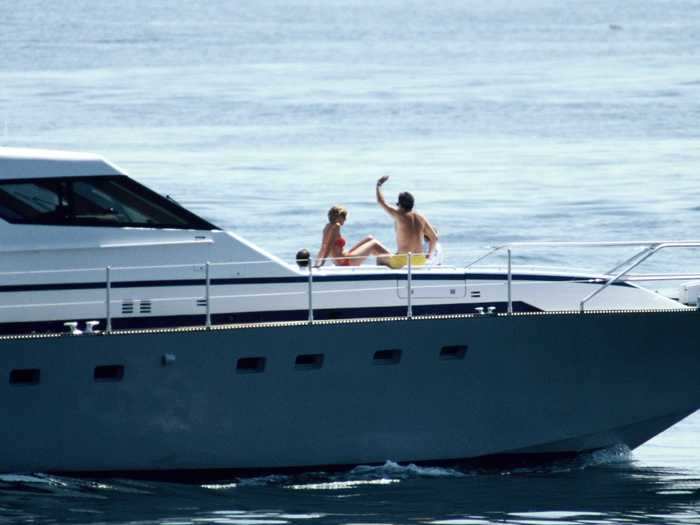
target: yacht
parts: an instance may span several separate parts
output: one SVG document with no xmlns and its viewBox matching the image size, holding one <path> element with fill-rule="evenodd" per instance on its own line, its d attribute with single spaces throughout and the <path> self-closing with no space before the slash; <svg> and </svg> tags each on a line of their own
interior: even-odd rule
<svg viewBox="0 0 700 525">
<path fill-rule="evenodd" d="M 620 243 L 567 243 L 579 246 L 639 246 L 639 252 L 606 273 L 513 268 L 511 255 L 523 242 L 494 247 L 508 257 L 505 268 L 480 266 L 481 259 L 461 266 L 408 266 L 398 270 L 377 266 L 311 268 L 280 259 L 137 182 L 113 164 L 96 155 L 0 147 L 0 379 L 4 427 L 0 440 L 0 472 L 121 473 L 157 477 L 340 468 L 386 462 L 440 463 L 569 455 L 620 445 L 635 448 L 700 407 L 700 354 L 689 343 L 697 318 L 698 279 L 696 275 L 653 276 L 653 280 L 675 282 L 677 293 L 660 294 L 631 271 L 660 250 L 700 246 L 698 241 L 647 241 Z"/>
</svg>

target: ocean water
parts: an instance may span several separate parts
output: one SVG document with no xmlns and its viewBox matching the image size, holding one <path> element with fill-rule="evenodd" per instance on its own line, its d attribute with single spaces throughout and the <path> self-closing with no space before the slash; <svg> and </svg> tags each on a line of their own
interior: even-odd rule
<svg viewBox="0 0 700 525">
<path fill-rule="evenodd" d="M 101 153 L 141 181 L 289 261 L 300 247 L 317 250 L 328 207 L 342 203 L 351 211 L 344 232 L 350 242 L 371 233 L 393 249 L 392 224 L 374 202 L 374 181 L 390 174 L 385 193 L 414 192 L 418 206 L 438 228 L 448 264 L 464 265 L 497 243 L 532 240 L 700 239 L 700 2 L 692 0 L 558 2 L 549 0 L 493 1 L 243 0 L 0 1 L 0 145 L 82 150 Z M 43 475 L 0 477 L 0 523 L 265 524 L 292 523 L 430 523 L 435 524 L 700 523 L 700 414 L 695 414 L 634 452 L 611 449 L 573 462 L 504 471 L 420 468 L 389 463 L 340 475 L 315 473 L 293 478 L 276 477 L 238 480 L 206 486 L 105 479 L 85 481 Z M 606 270 L 631 253 L 629 249 L 547 249 L 516 249 L 516 264 L 571 266 Z M 698 250 L 663 252 L 639 271 L 698 271 Z"/>
</svg>

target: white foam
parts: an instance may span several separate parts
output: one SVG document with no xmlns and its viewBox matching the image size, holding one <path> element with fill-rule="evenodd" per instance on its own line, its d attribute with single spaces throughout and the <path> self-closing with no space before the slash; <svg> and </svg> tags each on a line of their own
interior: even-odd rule
<svg viewBox="0 0 700 525">
<path fill-rule="evenodd" d="M 247 486 L 255 486 L 274 485 L 283 484 L 289 480 L 289 476 L 277 475 L 266 475 L 268 476 L 263 476 L 251 478 L 247 478 L 239 480 L 238 485 L 242 487 Z"/>
<path fill-rule="evenodd" d="M 629 460 L 631 455 L 631 450 L 624 443 L 593 452 L 583 457 L 583 467 L 587 467 L 605 464 L 625 462 Z"/>
<path fill-rule="evenodd" d="M 375 485 L 389 485 L 401 482 L 397 479 L 386 479 L 382 479 L 364 480 L 336 481 L 317 483 L 287 485 L 285 488 L 296 490 L 343 490 L 352 489 L 360 486 Z"/>
<path fill-rule="evenodd" d="M 201 485 L 201 487 L 206 489 L 213 490 L 225 490 L 235 488 L 239 485 L 236 483 L 228 483 L 226 484 L 205 484 Z"/>
<path fill-rule="evenodd" d="M 359 466 L 350 471 L 349 476 L 372 476 L 387 475 L 404 479 L 414 477 L 427 477 L 431 478 L 452 477 L 466 477 L 464 473 L 454 469 L 438 467 L 423 467 L 413 464 L 401 465 L 393 461 L 386 461 L 385 465 L 377 466 Z"/>
<path fill-rule="evenodd" d="M 50 480 L 41 477 L 29 475 L 11 474 L 4 475 L 0 475 L 0 481 L 4 482 L 13 483 L 50 483 Z"/>
<path fill-rule="evenodd" d="M 491 525 L 492 521 L 470 518 L 457 518 L 450 520 L 442 520 L 426 521 L 426 523 L 430 523 L 432 525 Z"/>
</svg>

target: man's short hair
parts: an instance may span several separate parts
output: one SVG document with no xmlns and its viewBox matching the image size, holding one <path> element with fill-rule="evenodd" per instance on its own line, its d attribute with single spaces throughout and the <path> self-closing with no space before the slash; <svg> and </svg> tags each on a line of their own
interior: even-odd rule
<svg viewBox="0 0 700 525">
<path fill-rule="evenodd" d="M 414 206 L 414 198 L 411 193 L 407 192 L 403 192 L 399 194 L 398 199 L 397 205 L 401 208 L 406 211 L 411 211 Z"/>
</svg>

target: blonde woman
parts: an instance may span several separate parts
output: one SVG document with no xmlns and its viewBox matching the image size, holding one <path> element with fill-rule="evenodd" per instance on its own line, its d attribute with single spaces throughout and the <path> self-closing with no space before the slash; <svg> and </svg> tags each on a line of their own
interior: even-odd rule
<svg viewBox="0 0 700 525">
<path fill-rule="evenodd" d="M 387 265 L 390 252 L 378 241 L 370 235 L 366 237 L 346 251 L 346 241 L 341 232 L 341 228 L 347 220 L 348 213 L 346 209 L 340 206 L 333 206 L 328 212 L 328 221 L 323 230 L 321 247 L 316 258 L 315 267 L 321 267 L 327 259 L 331 259 L 336 266 L 359 266 L 371 255 L 377 256 L 377 264 Z"/>
</svg>

